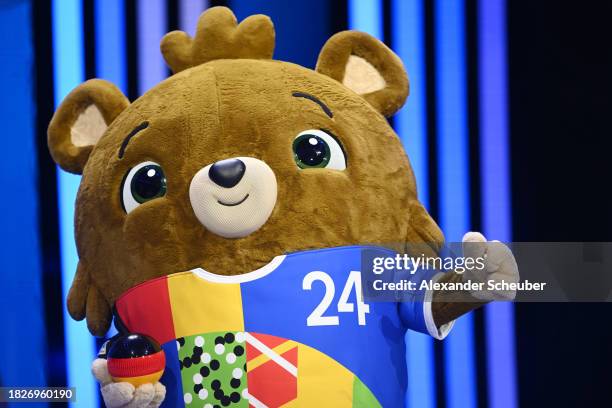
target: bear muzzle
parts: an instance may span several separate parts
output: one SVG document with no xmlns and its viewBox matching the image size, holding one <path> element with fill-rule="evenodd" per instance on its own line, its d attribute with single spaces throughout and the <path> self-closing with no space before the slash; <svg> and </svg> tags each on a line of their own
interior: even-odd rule
<svg viewBox="0 0 612 408">
<path fill-rule="evenodd" d="M 218 235 L 227 238 L 241 238 L 253 233 L 266 223 L 274 208 L 277 198 L 277 184 L 274 172 L 264 161 L 250 157 L 237 157 L 223 160 L 210 164 L 198 171 L 194 176 L 190 185 L 189 194 L 192 208 L 197 218 L 205 228 Z"/>
</svg>

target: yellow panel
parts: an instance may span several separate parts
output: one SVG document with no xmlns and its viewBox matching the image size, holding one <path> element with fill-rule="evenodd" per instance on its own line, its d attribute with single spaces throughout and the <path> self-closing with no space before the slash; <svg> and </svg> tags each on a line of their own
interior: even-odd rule
<svg viewBox="0 0 612 408">
<path fill-rule="evenodd" d="M 131 384 L 135 387 L 139 387 L 140 385 L 152 383 L 156 383 L 162 377 L 164 370 L 159 371 L 151 374 L 141 376 L 129 377 L 111 377 L 114 382 L 127 382 Z"/>
<path fill-rule="evenodd" d="M 177 338 L 203 333 L 225 331 L 244 331 L 244 323 L 240 285 L 236 283 L 220 283 L 210 282 L 190 272 L 185 272 L 168 276 L 168 282 L 174 327 Z"/>
<path fill-rule="evenodd" d="M 322 353 L 308 346 L 298 345 L 298 398 L 284 405 L 284 407 L 298 408 L 305 407 L 352 407 L 354 375 L 350 371 L 334 360 Z"/>
</svg>

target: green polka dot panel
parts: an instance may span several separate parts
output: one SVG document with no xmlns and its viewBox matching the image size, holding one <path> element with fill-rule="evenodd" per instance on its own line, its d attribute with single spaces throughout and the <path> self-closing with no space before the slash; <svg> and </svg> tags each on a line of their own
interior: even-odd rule
<svg viewBox="0 0 612 408">
<path fill-rule="evenodd" d="M 246 361 L 246 345 L 244 332 L 214 332 L 176 339 L 183 386 L 184 399 L 186 406 L 209 407 L 248 407 L 248 402 L 245 397 L 247 384 Z"/>
</svg>

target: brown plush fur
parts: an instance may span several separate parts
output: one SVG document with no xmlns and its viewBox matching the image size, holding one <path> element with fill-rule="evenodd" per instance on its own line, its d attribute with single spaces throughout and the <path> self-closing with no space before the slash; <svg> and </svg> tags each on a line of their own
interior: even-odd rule
<svg viewBox="0 0 612 408">
<path fill-rule="evenodd" d="M 166 35 L 161 42 L 161 49 L 165 59 L 174 73 L 209 61 L 226 58 L 237 59 L 245 59 L 254 58 L 271 59 L 273 54 L 275 37 L 273 24 L 266 15 L 254 15 L 247 18 L 238 25 L 236 18 L 229 9 L 222 7 L 213 7 L 203 14 L 199 21 L 195 38 L 191 38 L 183 31 L 174 31 Z"/>
<path fill-rule="evenodd" d="M 203 15 L 197 32 L 207 33 L 209 42 L 188 50 L 192 41 L 182 34 L 171 33 L 162 43 L 167 60 L 176 73 L 129 105 L 116 87 L 102 80 L 89 81 L 75 89 L 59 107 L 49 128 L 49 147 L 55 160 L 65 170 L 83 174 L 76 204 L 76 237 L 80 263 L 68 300 L 69 313 L 76 319 L 87 317 L 88 327 L 95 335 L 103 335 L 110 325 L 110 306 L 123 291 L 151 278 L 199 267 L 221 274 L 240 274 L 261 267 L 275 256 L 287 252 L 360 243 L 428 242 L 434 250 L 444 240 L 440 230 L 417 200 L 414 176 L 400 141 L 384 117 L 398 110 L 408 93 L 408 83 L 401 62 L 386 46 L 364 33 L 345 32 L 331 38 L 322 50 L 316 72 L 290 63 L 270 60 L 270 21 L 261 16 L 245 20 L 237 29 L 230 10 L 214 8 Z M 278 198 L 270 219 L 258 230 L 242 239 L 227 239 L 207 231 L 197 219 L 189 201 L 189 185 L 195 173 L 209 163 L 238 156 L 251 156 L 267 162 L 278 180 Z M 321 169 L 299 169 L 293 160 L 292 141 L 302 130 L 327 128 L 339 138 L 347 154 L 347 167 L 344 171 Z M 123 178 L 133 165 L 150 160 L 161 164 L 167 178 L 167 195 L 143 204 L 127 215 L 121 207 L 120 190 Z M 381 72 L 387 87 L 363 97 L 339 83 L 350 52 L 364 58 Z M 90 103 L 97 104 L 109 126 L 95 147 L 77 148 L 70 143 L 70 126 Z M 323 101 L 334 112 L 331 119 L 314 102 L 292 96 L 295 91 L 310 93 Z M 150 125 L 131 140 L 122 159 L 117 155 L 124 138 L 144 120 Z M 238 45 L 257 43 L 261 46 L 249 54 Z M 214 24 L 224 27 L 221 31 L 205 31 Z M 263 40 L 256 40 L 261 28 Z"/>
</svg>

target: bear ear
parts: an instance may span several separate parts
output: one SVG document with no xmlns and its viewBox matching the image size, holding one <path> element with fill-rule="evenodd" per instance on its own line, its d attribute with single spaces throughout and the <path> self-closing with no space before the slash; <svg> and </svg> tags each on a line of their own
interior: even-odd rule
<svg viewBox="0 0 612 408">
<path fill-rule="evenodd" d="M 129 101 L 118 88 L 111 83 L 100 79 L 94 79 L 81 84 L 68 95 L 57 109 L 50 123 L 48 130 L 48 145 L 51 155 L 56 163 L 63 169 L 72 173 L 81 174 L 91 152 L 93 148 L 109 126 L 122 111 L 129 105 Z"/>
<path fill-rule="evenodd" d="M 409 92 L 409 85 L 407 75 L 402 63 L 398 56 L 380 41 L 366 33 L 355 31 L 343 31 L 332 36 L 326 43 L 320 52 L 315 71 L 333 78 L 360 95 L 382 114 L 388 117 L 394 114 L 404 103 Z"/>
</svg>

